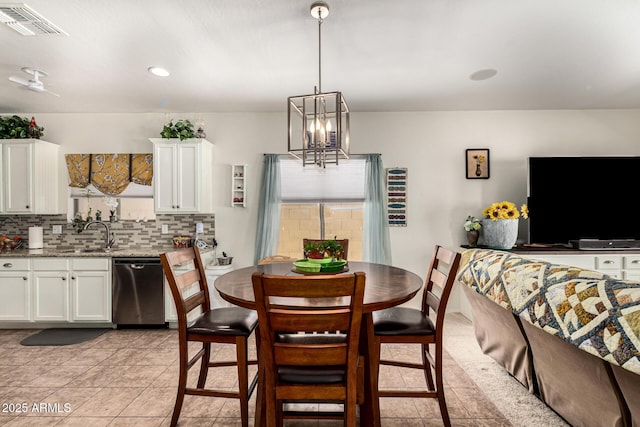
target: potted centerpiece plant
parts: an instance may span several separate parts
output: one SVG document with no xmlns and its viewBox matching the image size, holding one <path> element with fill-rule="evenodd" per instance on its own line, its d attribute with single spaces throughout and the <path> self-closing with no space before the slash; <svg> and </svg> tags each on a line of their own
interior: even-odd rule
<svg viewBox="0 0 640 427">
<path fill-rule="evenodd" d="M 336 260 L 340 260 L 343 259 L 343 248 L 341 244 L 336 240 L 335 236 L 334 239 L 323 242 L 323 246 L 324 250 L 328 256 Z"/>
<path fill-rule="evenodd" d="M 309 242 L 304 245 L 303 249 L 305 258 L 320 259 L 324 258 L 325 250 L 324 245 L 314 242 Z"/>
</svg>

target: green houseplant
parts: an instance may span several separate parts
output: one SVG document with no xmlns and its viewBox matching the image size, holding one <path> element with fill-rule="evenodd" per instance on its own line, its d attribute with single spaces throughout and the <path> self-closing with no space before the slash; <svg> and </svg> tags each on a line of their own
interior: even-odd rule
<svg viewBox="0 0 640 427">
<path fill-rule="evenodd" d="M 0 139 L 15 139 L 38 138 L 43 134 L 44 128 L 36 125 L 34 120 L 32 117 L 33 125 L 30 130 L 30 125 L 31 121 L 29 119 L 20 117 L 16 115 L 10 116 L 0 116 Z"/>
<path fill-rule="evenodd" d="M 338 259 L 343 259 L 343 248 L 341 244 L 336 240 L 335 236 L 334 239 L 323 242 L 323 246 L 324 250 L 330 257 Z"/>
<path fill-rule="evenodd" d="M 303 248 L 305 258 L 321 259 L 324 258 L 324 251 L 325 253 L 324 245 L 313 242 L 308 242 L 310 243 L 305 244 Z"/>
<path fill-rule="evenodd" d="M 182 140 L 195 137 L 194 125 L 191 121 L 187 120 L 179 120 L 174 123 L 172 119 L 170 122 L 164 125 L 162 130 L 160 134 L 162 138 L 178 138 Z"/>
</svg>

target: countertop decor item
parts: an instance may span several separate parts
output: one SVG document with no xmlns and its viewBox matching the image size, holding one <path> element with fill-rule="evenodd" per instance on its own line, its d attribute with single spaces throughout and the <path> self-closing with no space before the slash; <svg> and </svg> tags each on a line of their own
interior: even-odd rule
<svg viewBox="0 0 640 427">
<path fill-rule="evenodd" d="M 222 254 L 223 256 L 217 258 L 218 264 L 219 265 L 229 265 L 232 263 L 233 257 L 231 257 L 227 256 L 227 253 L 223 251 Z"/>
<path fill-rule="evenodd" d="M 172 240 L 173 240 L 173 244 L 174 248 L 184 248 L 191 247 L 192 245 L 192 240 L 190 236 L 174 236 Z"/>
</svg>

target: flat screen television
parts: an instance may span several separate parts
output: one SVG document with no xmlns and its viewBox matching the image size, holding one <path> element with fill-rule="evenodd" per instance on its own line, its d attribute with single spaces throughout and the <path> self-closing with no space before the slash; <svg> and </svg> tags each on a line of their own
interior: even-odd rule
<svg viewBox="0 0 640 427">
<path fill-rule="evenodd" d="M 637 247 L 640 242 L 640 195 L 638 189 L 640 182 L 640 157 L 632 156 L 614 156 L 610 157 L 530 157 L 528 164 L 528 201 L 530 216 L 528 220 L 529 232 L 529 243 L 534 244 L 557 244 L 583 248 L 575 243 L 581 241 L 604 242 L 608 241 L 609 246 L 626 247 Z M 607 246 L 594 244 L 595 248 Z"/>
</svg>

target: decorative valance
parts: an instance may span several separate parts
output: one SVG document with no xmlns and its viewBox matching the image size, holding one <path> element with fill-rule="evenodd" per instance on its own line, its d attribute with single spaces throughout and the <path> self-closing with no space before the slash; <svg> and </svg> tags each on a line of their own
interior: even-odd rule
<svg viewBox="0 0 640 427">
<path fill-rule="evenodd" d="M 113 196 L 121 194 L 131 182 L 142 185 L 152 186 L 153 168 L 153 155 L 149 153 L 141 153 L 137 154 L 69 154 L 65 156 L 70 179 L 69 187 L 85 188 L 90 184 L 104 194 Z"/>
</svg>

